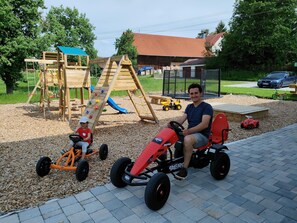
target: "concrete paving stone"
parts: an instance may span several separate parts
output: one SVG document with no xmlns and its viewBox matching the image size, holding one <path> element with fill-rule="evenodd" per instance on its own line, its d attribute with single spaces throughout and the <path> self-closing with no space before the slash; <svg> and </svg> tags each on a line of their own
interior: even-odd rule
<svg viewBox="0 0 297 223">
<path fill-rule="evenodd" d="M 119 221 L 114 217 L 110 217 L 112 218 L 105 219 L 104 222 L 105 223 L 120 223 L 120 221 Z"/>
<path fill-rule="evenodd" d="M 258 215 L 248 211 L 243 212 L 239 217 L 242 220 L 248 223 L 260 223 L 265 221 L 266 220 L 262 217 Z"/>
<path fill-rule="evenodd" d="M 206 200 L 199 198 L 196 199 L 190 202 L 192 202 L 194 206 L 195 207 L 199 209 L 203 209 L 202 210 L 212 205 L 213 204 L 209 201 L 211 200 Z"/>
<path fill-rule="evenodd" d="M 141 199 L 135 196 L 128 198 L 122 201 L 124 205 L 125 205 L 131 209 L 142 203 L 143 203 L 143 199 Z"/>
<path fill-rule="evenodd" d="M 222 208 L 217 205 L 212 205 L 203 210 L 206 213 L 210 216 L 216 219 L 218 219 L 223 216 L 227 214 L 227 212 L 222 209 Z"/>
<path fill-rule="evenodd" d="M 124 190 L 119 191 L 121 192 L 117 192 L 113 194 L 120 200 L 125 200 L 125 199 L 133 197 L 133 193 L 129 192 L 131 191 Z"/>
<path fill-rule="evenodd" d="M 115 196 L 112 192 L 109 191 L 102 194 L 100 194 L 96 196 L 98 200 L 99 200 L 103 203 L 117 198 Z"/>
<path fill-rule="evenodd" d="M 297 213 L 296 215 L 297 211 L 296 208 L 292 209 L 294 208 L 290 208 L 285 207 L 281 208 L 281 209 L 277 211 L 277 213 L 285 216 L 291 220 L 297 221 Z"/>
<path fill-rule="evenodd" d="M 259 195 L 265 197 L 263 198 L 271 199 L 275 201 L 278 201 L 276 200 L 280 199 L 281 196 L 275 193 L 265 190 L 264 190 L 260 193 L 259 194 Z"/>
<path fill-rule="evenodd" d="M 79 211 L 81 212 L 76 212 L 76 213 L 69 216 L 68 217 L 69 221 L 72 223 L 77 223 L 92 222 L 90 221 L 95 222 L 92 219 L 86 211 Z"/>
<path fill-rule="evenodd" d="M 262 189 L 267 190 L 273 192 L 277 192 L 275 191 L 279 190 L 279 188 L 272 184 L 268 183 L 263 183 L 261 186 Z"/>
<path fill-rule="evenodd" d="M 95 196 L 97 196 L 98 195 L 106 192 L 109 191 L 108 188 L 107 189 L 104 185 L 102 186 L 98 186 L 91 189 L 90 190 L 91 193 Z"/>
<path fill-rule="evenodd" d="M 258 204 L 252 201 L 249 200 L 243 204 L 242 205 L 241 207 L 244 208 L 249 211 L 257 215 L 266 209 L 265 208 L 265 207 L 260 204 Z"/>
<path fill-rule="evenodd" d="M 203 211 L 200 210 L 195 207 L 194 207 L 192 208 L 191 208 L 187 210 L 184 212 L 183 212 L 185 216 L 186 216 L 192 220 L 196 221 L 197 222 L 201 220 L 202 219 L 208 215 Z"/>
<path fill-rule="evenodd" d="M 240 206 L 237 205 L 233 203 L 228 203 L 228 204 L 222 207 L 222 209 L 229 213 L 230 214 L 234 216 L 238 216 L 244 212 L 246 210 Z"/>
<path fill-rule="evenodd" d="M 262 188 L 252 185 L 248 185 L 244 188 L 247 190 L 254 193 L 258 194 L 262 192 L 264 190 Z"/>
<path fill-rule="evenodd" d="M 289 199 L 285 197 L 281 197 L 277 200 L 277 204 L 278 203 L 284 206 L 284 207 L 293 208 L 297 209 L 297 202 L 293 200 Z M 297 214 L 296 215 L 297 217 Z"/>
<path fill-rule="evenodd" d="M 263 183 L 260 179 L 263 177 L 257 178 L 253 178 L 251 175 L 250 178 L 246 179 L 245 182 L 246 184 L 250 184 L 261 188 Z"/>
<path fill-rule="evenodd" d="M 275 193 L 280 195 L 286 198 L 293 200 L 296 196 L 297 195 L 289 190 L 281 189 L 280 189 L 275 192 Z"/>
<path fill-rule="evenodd" d="M 46 221 L 46 219 L 56 215 L 62 214 L 63 213 L 61 209 L 60 208 L 51 212 L 48 212 L 42 215 L 43 219 L 45 219 Z"/>
<path fill-rule="evenodd" d="M 98 200 L 95 196 L 94 196 L 90 198 L 82 201 L 80 202 L 79 203 L 83 206 L 89 203 L 91 203 Z"/>
<path fill-rule="evenodd" d="M 192 193 L 188 191 L 184 191 L 180 193 L 177 195 L 177 198 L 182 199 L 188 202 L 198 197 L 197 196 L 195 193 Z"/>
<path fill-rule="evenodd" d="M 143 203 L 133 208 L 132 209 L 132 210 L 137 216 L 141 218 L 151 213 L 152 211 L 148 208 L 144 202 Z M 168 205 L 166 202 L 165 206 Z"/>
<path fill-rule="evenodd" d="M 168 202 L 171 206 L 180 211 L 183 212 L 193 207 L 194 205 L 194 203 L 190 201 L 190 202 L 187 201 L 182 199 L 178 199 L 176 200 L 168 200 Z"/>
<path fill-rule="evenodd" d="M 231 195 L 225 198 L 226 200 L 235 204 L 240 205 L 245 204 L 243 203 L 247 202 L 247 199 L 241 196 L 235 194 L 231 194 Z"/>
<path fill-rule="evenodd" d="M 135 213 L 128 208 L 129 207 L 123 206 L 121 207 L 120 207 L 111 211 L 110 211 L 113 216 L 120 221 L 123 219 L 128 217 L 134 214 Z"/>
<path fill-rule="evenodd" d="M 260 202 L 259 204 L 268 209 L 272 211 L 276 211 L 280 209 L 281 209 L 282 205 L 270 199 L 265 198 L 265 199 Z"/>
<path fill-rule="evenodd" d="M 104 208 L 104 209 L 99 210 L 90 214 L 91 218 L 93 219 L 95 223 L 99 223 L 104 222 L 110 218 L 115 217 L 113 216 L 112 216 L 111 212 Z"/>
<path fill-rule="evenodd" d="M 41 215 L 41 213 L 38 207 L 34 207 L 36 208 L 32 208 L 26 209 L 18 214 L 18 216 L 20 220 L 20 221 L 24 221 Z"/>
<path fill-rule="evenodd" d="M 266 219 L 267 222 L 272 223 L 277 223 L 282 222 L 285 218 L 285 217 L 273 211 L 267 209 L 265 210 L 259 214 L 259 215 L 265 219 Z"/>
<path fill-rule="evenodd" d="M 0 223 L 18 223 L 20 222 L 19 217 L 19 216 L 17 213 L 15 214 L 0 216 Z"/>
<path fill-rule="evenodd" d="M 114 200 L 110 200 L 106 202 L 104 202 L 102 203 L 104 207 L 108 209 L 110 211 L 117 209 L 123 206 L 124 206 L 123 202 L 117 199 L 112 199 Z"/>
<path fill-rule="evenodd" d="M 70 197 L 63 198 L 59 200 L 58 201 L 58 202 L 61 207 L 65 207 L 69 205 L 71 205 L 78 202 L 75 197 L 76 196 L 68 196 Z"/>
<path fill-rule="evenodd" d="M 234 216 L 230 214 L 225 214 L 227 215 L 222 216 L 219 220 L 220 223 L 233 223 L 231 222 L 238 223 L 246 223 L 246 221 L 244 221 L 235 216 Z M 208 222 L 206 221 L 205 221 L 206 223 Z"/>
<path fill-rule="evenodd" d="M 75 198 L 80 202 L 85 201 L 83 200 L 87 200 L 93 197 L 93 194 L 89 191 L 84 191 L 86 192 L 82 192 L 75 195 Z"/>
<path fill-rule="evenodd" d="M 210 198 L 214 196 L 214 194 L 212 192 L 208 191 L 203 188 L 203 189 L 198 192 L 200 193 L 197 193 L 197 197 L 200 198 L 204 199 L 205 200 L 212 199 Z"/>
<path fill-rule="evenodd" d="M 221 188 L 217 188 L 217 189 L 213 191 L 214 194 L 222 198 L 225 198 L 231 194 L 231 192 Z"/>
<path fill-rule="evenodd" d="M 242 196 L 247 199 L 256 203 L 258 203 L 264 199 L 263 197 L 257 194 L 251 192 L 248 192 Z"/>
<path fill-rule="evenodd" d="M 60 214 L 50 217 L 46 219 L 45 218 L 45 223 L 69 223 L 69 221 L 66 216 L 66 215 L 62 213 L 63 214 Z"/>
<path fill-rule="evenodd" d="M 152 223 L 150 222 L 157 223 L 163 223 L 167 222 L 167 219 L 166 219 L 160 214 L 156 212 L 153 212 L 143 217 L 142 220 L 147 223 Z"/>
<path fill-rule="evenodd" d="M 211 216 L 207 216 L 202 219 L 198 221 L 200 222 L 198 223 L 220 223 L 222 222 L 218 220 L 211 217 Z"/>
<path fill-rule="evenodd" d="M 21 222 L 23 223 L 44 223 L 44 221 L 42 217 L 43 216 L 37 216 L 32 218 L 31 218 L 24 221 Z"/>
<path fill-rule="evenodd" d="M 141 218 L 136 215 L 131 215 L 133 216 L 130 216 L 126 218 L 121 220 L 121 223 L 130 223 L 134 222 L 137 223 L 135 222 L 139 223 L 143 223 L 144 222 Z"/>
<path fill-rule="evenodd" d="M 47 214 L 45 213 L 49 213 L 54 211 L 60 209 L 60 205 L 59 205 L 58 201 L 54 201 L 52 202 L 46 203 L 40 206 L 39 209 L 42 215 Z"/>
<path fill-rule="evenodd" d="M 84 205 L 82 205 L 85 211 L 90 214 L 91 213 L 95 212 L 104 208 L 103 204 L 100 201 L 96 200 L 90 203 L 88 203 Z"/>
<path fill-rule="evenodd" d="M 84 210 L 82 206 L 78 203 L 73 203 L 75 204 L 69 205 L 67 206 L 62 208 L 62 209 L 66 216 L 69 216 L 74 214 L 78 212 L 80 212 Z"/>
<path fill-rule="evenodd" d="M 211 200 L 208 201 L 211 202 L 213 204 L 223 206 L 227 205 L 229 202 L 225 199 L 219 196 L 215 195 L 216 196 L 213 196 Z"/>
<path fill-rule="evenodd" d="M 188 223 L 194 223 L 195 221 L 196 220 L 192 220 L 179 211 L 177 210 L 173 210 L 167 213 L 162 217 L 164 217 L 170 221 L 170 222 L 175 223 L 181 223 L 179 222 Z"/>
</svg>

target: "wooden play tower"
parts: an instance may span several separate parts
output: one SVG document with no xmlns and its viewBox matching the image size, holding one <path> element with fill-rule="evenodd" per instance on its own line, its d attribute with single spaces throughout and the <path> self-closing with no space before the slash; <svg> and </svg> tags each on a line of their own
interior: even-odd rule
<svg viewBox="0 0 297 223">
<path fill-rule="evenodd" d="M 83 115 L 89 118 L 89 126 L 93 131 L 97 123 L 110 94 L 112 90 L 113 91 L 126 90 L 137 113 L 141 120 L 148 120 L 153 122 L 158 123 L 158 118 L 157 118 L 153 109 L 140 83 L 132 65 L 132 63 L 129 59 L 127 55 L 122 56 L 118 56 L 107 58 L 98 58 L 91 61 L 92 64 L 105 64 L 103 71 L 96 85 L 89 101 L 87 104 Z"/>
</svg>

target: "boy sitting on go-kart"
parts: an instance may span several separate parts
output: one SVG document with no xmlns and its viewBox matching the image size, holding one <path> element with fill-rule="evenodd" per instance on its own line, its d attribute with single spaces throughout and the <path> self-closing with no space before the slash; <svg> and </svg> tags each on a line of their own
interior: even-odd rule
<svg viewBox="0 0 297 223">
<path fill-rule="evenodd" d="M 202 100 L 202 92 L 203 94 L 202 88 L 199 84 L 193 83 L 188 88 L 188 92 L 191 99 L 193 103 L 189 104 L 186 108 L 184 114 L 176 121 L 182 125 L 187 119 L 188 123 L 188 128 L 183 130 L 184 140 L 183 146 L 184 158 L 183 168 L 176 174 L 176 178 L 181 180 L 187 178 L 187 169 L 189 165 L 193 151 L 193 148 L 198 148 L 198 147 L 206 145 L 208 142 L 211 130 L 211 126 L 213 115 L 213 109 L 211 105 L 207 103 Z"/>
<path fill-rule="evenodd" d="M 82 137 L 83 141 L 78 141 L 80 142 L 75 143 L 77 146 L 81 146 L 82 148 L 82 154 L 81 159 L 82 161 L 85 157 L 88 148 L 91 143 L 92 137 L 92 132 L 90 128 L 88 128 L 88 118 L 84 116 L 82 116 L 80 120 L 80 125 L 82 126 L 76 129 L 76 133 L 80 135 Z M 70 141 L 71 146 L 74 146 L 74 141 Z"/>
</svg>

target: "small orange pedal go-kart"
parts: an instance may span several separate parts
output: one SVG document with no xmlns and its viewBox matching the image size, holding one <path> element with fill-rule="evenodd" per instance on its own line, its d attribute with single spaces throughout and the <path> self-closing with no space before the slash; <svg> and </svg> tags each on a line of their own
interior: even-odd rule
<svg viewBox="0 0 297 223">
<path fill-rule="evenodd" d="M 81 136 L 77 134 L 70 134 L 69 137 L 73 142 L 74 146 L 60 156 L 56 162 L 52 162 L 50 158 L 46 156 L 40 158 L 36 165 L 36 170 L 37 174 L 41 177 L 48 175 L 51 169 L 65 170 L 70 171 L 75 171 L 77 181 L 82 181 L 86 179 L 88 175 L 89 170 L 89 166 L 88 162 L 84 159 L 85 160 L 80 160 L 82 154 L 82 150 L 80 146 L 76 145 L 76 143 L 83 140 Z M 100 160 L 106 160 L 108 153 L 108 147 L 106 144 L 102 144 L 98 150 L 94 150 L 90 148 L 88 148 L 85 158 L 95 155 L 99 155 Z"/>
<path fill-rule="evenodd" d="M 175 178 L 175 172 L 179 171 L 183 166 L 183 133 L 182 135 L 183 126 L 177 122 L 171 121 L 170 126 L 161 130 L 145 148 L 137 159 L 133 162 L 130 158 L 126 157 L 119 158 L 113 165 L 110 172 L 110 178 L 113 185 L 119 188 L 124 187 L 128 185 L 133 186 L 146 186 L 144 197 L 147 207 L 153 210 L 158 210 L 164 206 L 170 194 L 170 182 L 167 174 L 172 174 Z M 212 177 L 218 180 L 224 179 L 228 174 L 230 167 L 230 160 L 228 154 L 224 152 L 229 149 L 224 144 L 228 137 L 229 125 L 226 117 L 223 113 L 219 113 L 215 118 L 212 124 L 211 133 L 208 144 L 204 146 L 194 149 L 189 167 L 200 168 L 204 168 L 210 164 L 210 170 Z M 174 151 L 170 147 L 174 145 Z M 166 157 L 169 152 L 169 158 Z"/>
</svg>

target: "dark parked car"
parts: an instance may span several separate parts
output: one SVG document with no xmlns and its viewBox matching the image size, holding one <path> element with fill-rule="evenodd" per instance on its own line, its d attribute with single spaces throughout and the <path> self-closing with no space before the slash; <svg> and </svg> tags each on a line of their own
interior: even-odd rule
<svg viewBox="0 0 297 223">
<path fill-rule="evenodd" d="M 275 71 L 268 74 L 267 75 L 267 76 L 263 78 L 258 80 L 257 84 L 259 88 L 265 87 L 272 88 L 279 88 L 286 87 L 293 83 L 296 83 L 297 79 L 297 76 L 294 76 L 291 72 L 285 71 Z"/>
</svg>

